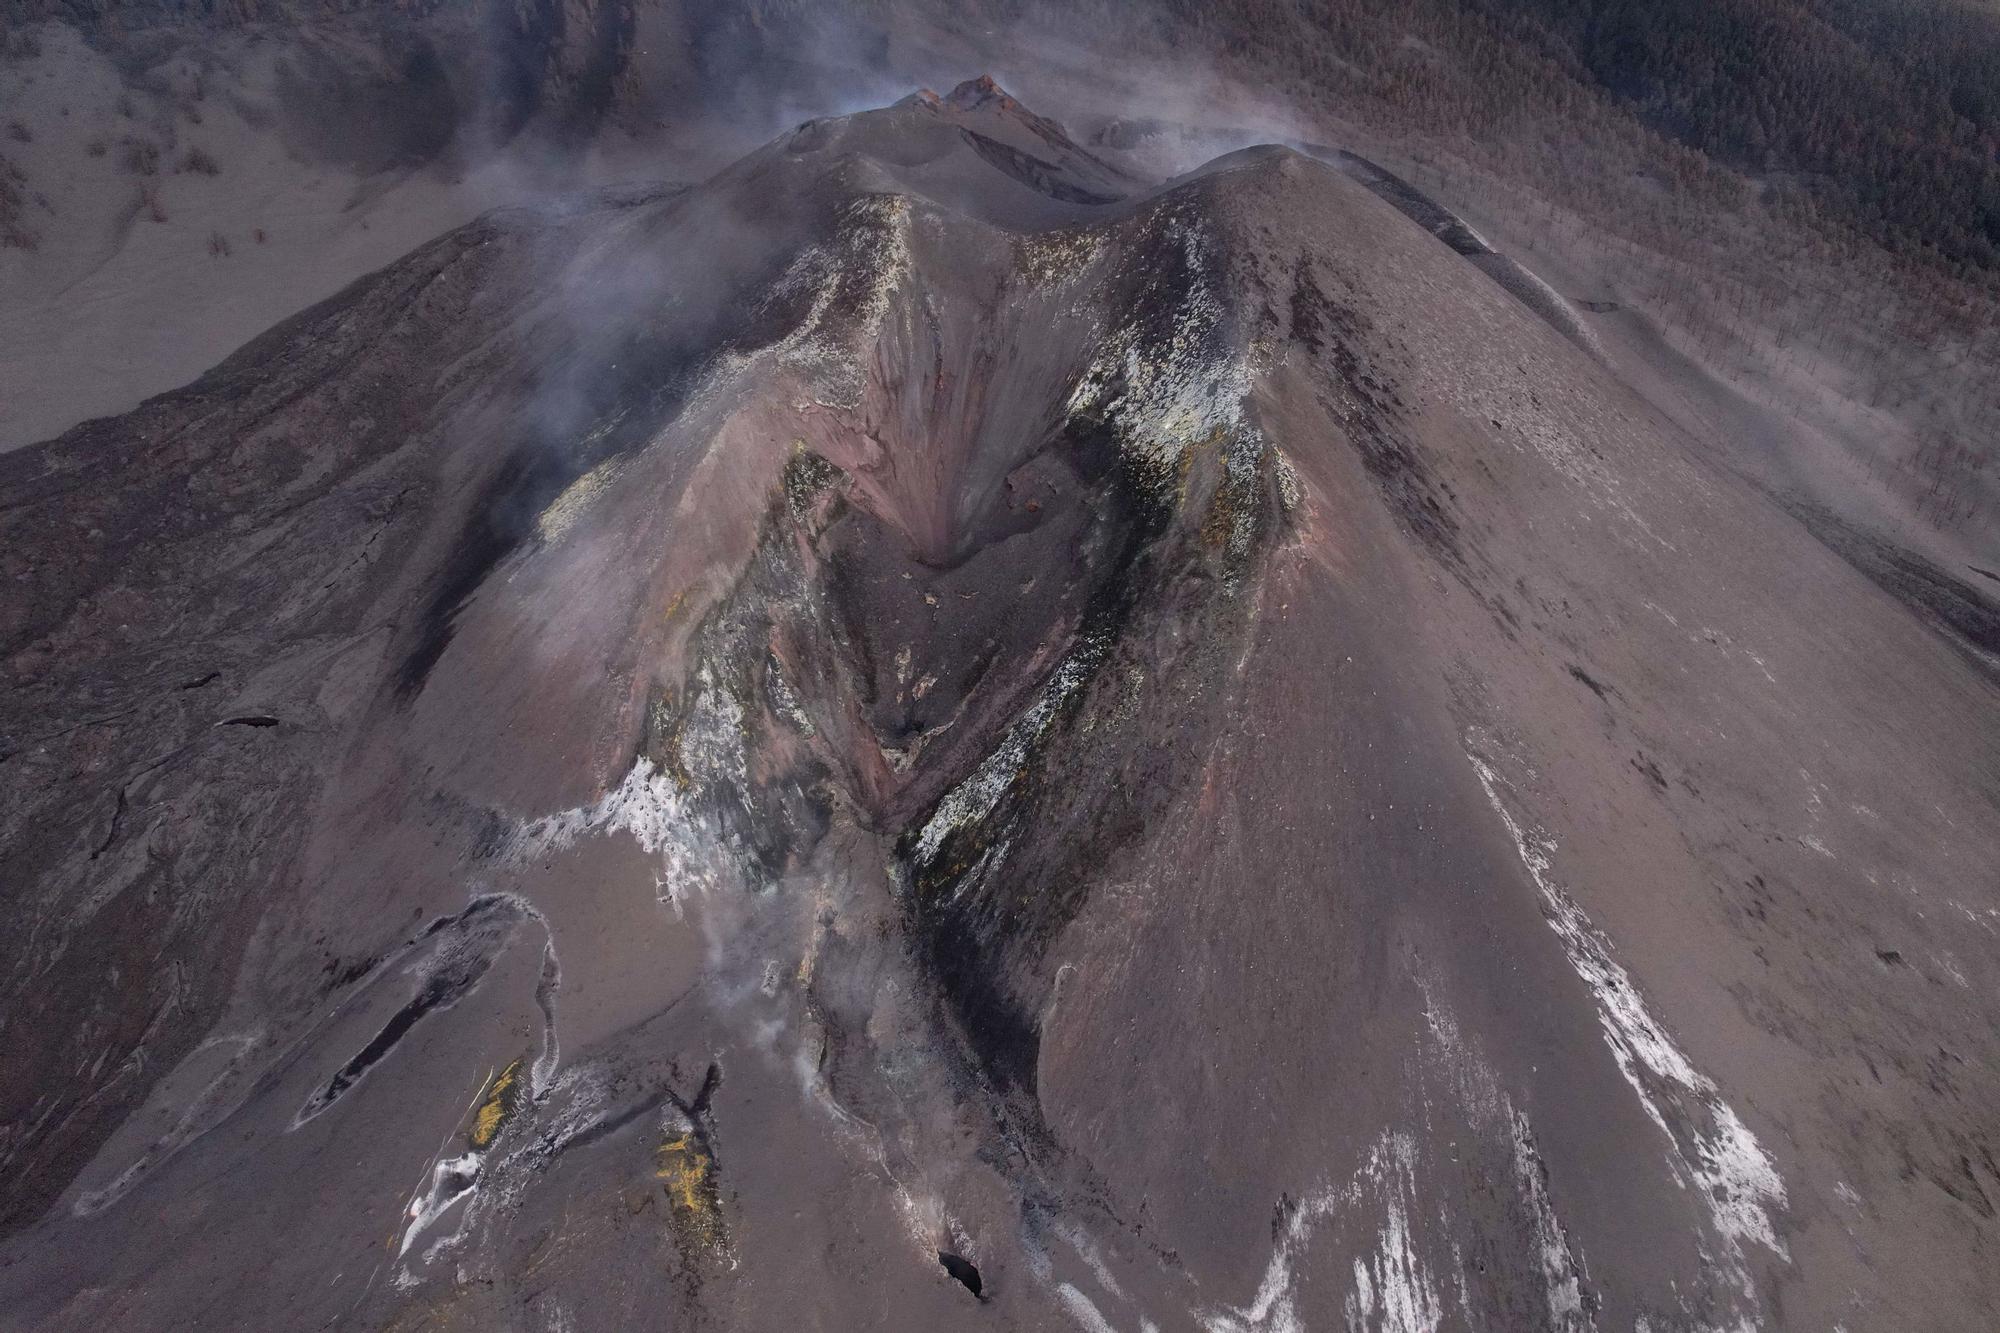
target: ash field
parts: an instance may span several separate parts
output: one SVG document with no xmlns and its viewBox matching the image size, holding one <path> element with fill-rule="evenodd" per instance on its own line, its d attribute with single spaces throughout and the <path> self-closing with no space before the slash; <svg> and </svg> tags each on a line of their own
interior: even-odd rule
<svg viewBox="0 0 2000 1333">
<path fill-rule="evenodd" d="M 1617 333 L 1373 161 L 1307 144 L 1251 146 L 1157 179 L 980 81 L 794 127 L 698 184 L 599 190 L 480 216 L 265 332 L 193 383 L 0 458 L 0 879 L 1 1324 L 11 1328 L 1419 1330 L 1977 1329 L 1999 1304 L 2000 608 L 1979 584 L 1827 507 L 1786 499 L 1685 429 L 1619 371 Z"/>
</svg>

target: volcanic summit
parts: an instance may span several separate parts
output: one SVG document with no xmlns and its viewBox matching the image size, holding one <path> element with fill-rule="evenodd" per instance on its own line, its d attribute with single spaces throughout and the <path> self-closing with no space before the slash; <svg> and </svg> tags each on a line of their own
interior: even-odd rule
<svg viewBox="0 0 2000 1333">
<path fill-rule="evenodd" d="M 1562 297 L 1499 269 L 1486 243 L 1373 162 L 1253 146 L 1163 182 L 1137 176 L 984 80 L 796 128 L 698 185 L 620 189 L 482 216 L 267 332 L 191 385 L 0 459 L 0 661 L 5 1217 L 0 1308 L 32 1327 L 1739 1329 L 1846 1300 L 1925 1301 L 1902 1266 L 1961 1207 L 1992 1214 L 1996 1053 L 1991 908 L 1939 909 L 1916 890 L 1992 879 L 2000 724 L 1991 651 L 1900 600 L 1619 380 Z M 1902 1213 L 1861 1216 L 1840 1191 L 1933 1181 Z M 1827 1077 L 1802 1051 L 1864 1059 L 1876 1078 Z"/>
</svg>

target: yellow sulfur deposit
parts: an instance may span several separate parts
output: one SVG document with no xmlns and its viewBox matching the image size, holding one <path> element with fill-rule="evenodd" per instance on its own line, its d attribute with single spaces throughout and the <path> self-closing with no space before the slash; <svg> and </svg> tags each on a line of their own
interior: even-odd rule
<svg viewBox="0 0 2000 1333">
<path fill-rule="evenodd" d="M 683 1241 L 701 1248 L 718 1248 L 725 1242 L 712 1158 L 693 1131 L 683 1131 L 665 1138 L 656 1150 L 656 1177 L 662 1182 L 673 1211 L 674 1230 Z"/>
<path fill-rule="evenodd" d="M 476 1114 L 469 1136 L 470 1146 L 475 1149 L 483 1149 L 491 1145 L 513 1106 L 522 1059 L 517 1057 L 493 1080 Z"/>
</svg>

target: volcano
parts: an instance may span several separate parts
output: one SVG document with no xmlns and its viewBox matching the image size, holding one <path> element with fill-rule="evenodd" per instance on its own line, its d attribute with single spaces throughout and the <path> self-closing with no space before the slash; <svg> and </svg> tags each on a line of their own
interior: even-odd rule
<svg viewBox="0 0 2000 1333">
<path fill-rule="evenodd" d="M 1880 578 L 1657 413 L 1483 244 L 1455 243 L 1382 178 L 1280 146 L 1244 149 L 1169 182 L 1138 179 L 985 81 L 798 128 L 699 185 L 622 190 L 484 216 L 275 328 L 188 387 L 0 459 L 4 962 L 0 1304 L 19 1327 L 1054 1328 L 1100 1329 L 1957 1327 L 1996 1296 L 1994 1267 L 1951 1261 L 2000 1199 L 1994 869 L 2000 862 L 2000 671 L 1978 625 L 1923 612 L 1960 585 L 1922 565 Z"/>
</svg>

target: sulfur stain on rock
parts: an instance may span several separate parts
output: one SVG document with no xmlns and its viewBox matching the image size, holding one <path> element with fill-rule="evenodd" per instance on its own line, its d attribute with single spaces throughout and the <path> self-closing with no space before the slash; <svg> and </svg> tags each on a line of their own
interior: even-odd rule
<svg viewBox="0 0 2000 1333">
<path fill-rule="evenodd" d="M 496 1139 L 501 1129 L 518 1104 L 520 1073 L 523 1057 L 516 1057 L 492 1080 L 475 1115 L 468 1139 L 470 1146 L 477 1151 L 488 1148 Z"/>
<path fill-rule="evenodd" d="M 701 1135 L 691 1128 L 668 1134 L 655 1150 L 655 1177 L 660 1180 L 673 1212 L 669 1224 L 684 1255 L 721 1251 L 728 1241 L 722 1218 L 713 1155 Z"/>
</svg>

